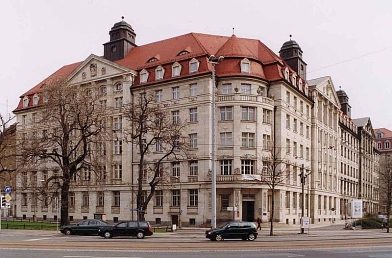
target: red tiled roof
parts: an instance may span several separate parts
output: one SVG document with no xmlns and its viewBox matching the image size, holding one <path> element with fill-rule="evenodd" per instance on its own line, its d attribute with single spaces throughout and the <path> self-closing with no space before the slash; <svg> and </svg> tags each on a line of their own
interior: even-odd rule
<svg viewBox="0 0 392 258">
<path fill-rule="evenodd" d="M 377 128 L 372 130 L 375 132 L 373 133 L 378 134 L 376 133 L 381 132 L 382 134 L 382 138 L 392 138 L 392 131 L 388 130 L 390 129 L 382 128 Z"/>
</svg>

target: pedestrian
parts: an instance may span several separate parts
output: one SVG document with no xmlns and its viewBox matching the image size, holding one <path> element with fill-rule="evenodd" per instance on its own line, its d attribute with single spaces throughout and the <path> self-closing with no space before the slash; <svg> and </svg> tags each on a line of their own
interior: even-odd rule
<svg viewBox="0 0 392 258">
<path fill-rule="evenodd" d="M 262 221 L 258 216 L 257 221 L 257 229 L 260 230 L 261 230 L 261 225 Z"/>
</svg>

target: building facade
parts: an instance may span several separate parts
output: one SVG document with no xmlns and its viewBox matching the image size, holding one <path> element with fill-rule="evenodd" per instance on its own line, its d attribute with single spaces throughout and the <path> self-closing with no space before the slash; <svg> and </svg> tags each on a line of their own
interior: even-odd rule
<svg viewBox="0 0 392 258">
<path fill-rule="evenodd" d="M 217 221 L 239 220 L 254 221 L 258 216 L 268 222 L 272 206 L 272 190 L 261 179 L 262 172 L 271 156 L 275 156 L 287 179 L 275 188 L 275 221 L 290 224 L 299 224 L 301 216 L 310 216 L 313 223 L 321 223 L 341 218 L 343 204 L 340 163 L 341 154 L 340 105 L 330 77 L 306 82 L 306 64 L 302 58 L 302 50 L 296 42 L 291 40 L 283 44 L 279 56 L 258 40 L 192 33 L 140 46 L 136 46 L 136 34 L 129 23 L 121 20 L 111 28 L 109 41 L 104 44 L 104 57 L 92 55 L 82 62 L 66 65 L 22 95 L 19 105 L 14 112 L 18 118 L 17 136 L 21 138 L 25 130 L 34 125 L 34 114 L 38 112 L 42 99 L 40 89 L 51 77 L 66 76 L 71 86 L 76 85 L 99 93 L 101 104 L 107 106 L 109 123 L 113 129 L 105 148 L 105 180 L 99 184 L 95 178 L 81 175 L 79 181 L 73 183 L 69 200 L 70 221 L 96 217 L 110 221 L 136 219 L 135 205 L 138 159 L 137 147 L 126 139 L 125 130 L 131 126 L 125 118 L 123 105 L 132 102 L 132 97 L 142 93 L 153 93 L 162 108 L 171 112 L 173 120 L 186 121 L 191 153 L 185 158 L 167 160 L 169 181 L 158 190 L 148 206 L 145 219 L 160 224 L 199 225 L 210 222 L 212 209 L 212 169 L 216 167 L 216 199 Z M 34 200 L 34 185 L 39 184 L 59 169 L 45 165 L 32 174 L 25 172 L 18 174 L 16 202 L 17 206 L 15 217 L 55 218 L 58 214 L 57 205 Z M 307 176 L 306 192 L 301 191 L 301 174 Z M 149 192 L 147 177 L 143 190 Z M 161 151 L 158 145 L 151 159 Z M 369 180 L 363 187 L 370 187 L 374 180 Z M 216 144 L 211 144 L 215 133 Z M 216 63 L 214 57 L 222 57 Z"/>
</svg>

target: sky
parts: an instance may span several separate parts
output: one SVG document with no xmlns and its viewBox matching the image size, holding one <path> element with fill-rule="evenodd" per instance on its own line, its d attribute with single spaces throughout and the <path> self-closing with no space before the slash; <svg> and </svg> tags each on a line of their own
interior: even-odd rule
<svg viewBox="0 0 392 258">
<path fill-rule="evenodd" d="M 136 44 L 141 45 L 193 32 L 227 36 L 235 35 L 241 38 L 258 39 L 278 54 L 282 44 L 290 39 L 289 34 L 299 44 L 303 52 L 303 59 L 307 64 L 307 80 L 330 75 L 336 90 L 342 89 L 348 94 L 353 118 L 370 117 L 374 129 L 384 127 L 392 130 L 392 112 L 388 112 L 392 90 L 392 67 L 388 64 L 392 59 L 392 1 L 388 0 L 223 0 L 167 0 L 163 1 L 153 0 L 136 1 L 124 0 L 2 0 L 0 10 L 0 59 L 0 114 L 8 117 L 17 106 L 19 97 L 58 69 L 65 65 L 84 60 L 91 54 L 103 55 L 103 44 L 109 41 L 109 31 L 115 23 L 121 21 L 121 17 L 132 26 L 136 33 Z"/>
</svg>

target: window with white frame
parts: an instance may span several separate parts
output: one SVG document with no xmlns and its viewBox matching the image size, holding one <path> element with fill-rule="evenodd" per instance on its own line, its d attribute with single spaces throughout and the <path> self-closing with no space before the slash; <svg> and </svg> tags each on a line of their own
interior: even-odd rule
<svg viewBox="0 0 392 258">
<path fill-rule="evenodd" d="M 226 84 L 222 84 L 221 89 L 221 94 L 224 95 L 229 95 L 233 93 L 232 84 L 230 83 L 224 83 Z"/>
<path fill-rule="evenodd" d="M 164 75 L 164 70 L 162 66 L 158 66 L 155 71 L 155 78 L 156 80 L 160 80 L 163 79 Z"/>
<path fill-rule="evenodd" d="M 198 161 L 191 161 L 189 164 L 189 175 L 192 176 L 197 176 L 198 174 Z"/>
<path fill-rule="evenodd" d="M 161 90 L 156 90 L 155 93 L 156 98 L 156 102 L 161 102 L 163 99 L 163 91 Z"/>
<path fill-rule="evenodd" d="M 32 122 L 34 123 L 38 122 L 38 114 L 36 113 L 32 113 Z"/>
<path fill-rule="evenodd" d="M 294 132 L 298 132 L 297 129 L 298 129 L 297 126 L 298 123 L 296 118 L 294 118 L 293 121 L 293 130 Z"/>
<path fill-rule="evenodd" d="M 113 196 L 113 206 L 118 207 L 120 206 L 120 191 L 114 191 L 112 192 Z"/>
<path fill-rule="evenodd" d="M 85 168 L 84 170 L 83 168 L 82 179 L 82 180 L 86 181 L 90 181 L 91 179 L 91 173 L 90 168 Z"/>
<path fill-rule="evenodd" d="M 179 124 L 180 122 L 179 110 L 174 110 L 176 111 L 172 111 L 172 118 L 173 124 Z"/>
<path fill-rule="evenodd" d="M 286 154 L 290 154 L 291 150 L 290 139 L 286 139 Z"/>
<path fill-rule="evenodd" d="M 113 148 L 114 154 L 122 154 L 122 142 L 121 140 L 117 140 L 115 141 L 114 142 L 114 150 Z"/>
<path fill-rule="evenodd" d="M 377 144 L 377 149 L 380 149 L 378 150 L 382 149 L 382 144 L 383 143 L 379 142 Z"/>
<path fill-rule="evenodd" d="M 232 173 L 232 160 L 224 159 L 226 160 L 220 160 L 220 169 L 221 175 L 231 175 Z"/>
<path fill-rule="evenodd" d="M 271 146 L 271 135 L 263 134 L 263 149 L 268 150 Z"/>
<path fill-rule="evenodd" d="M 26 107 L 28 107 L 29 102 L 29 98 L 26 96 L 27 97 L 24 97 L 23 101 L 23 105 L 24 109 Z"/>
<path fill-rule="evenodd" d="M 284 71 L 284 76 L 287 81 L 289 80 L 289 69 L 286 67 Z"/>
<path fill-rule="evenodd" d="M 193 83 L 191 84 L 190 85 L 190 96 L 197 96 L 198 94 L 198 87 L 197 83 Z"/>
<path fill-rule="evenodd" d="M 286 103 L 290 104 L 291 102 L 291 95 L 289 91 L 286 91 Z"/>
<path fill-rule="evenodd" d="M 244 73 L 250 73 L 250 61 L 246 58 L 242 60 L 241 63 L 241 72 Z"/>
<path fill-rule="evenodd" d="M 172 69 L 172 77 L 180 76 L 181 70 L 181 66 L 180 64 L 176 62 L 176 63 L 173 64 Z"/>
<path fill-rule="evenodd" d="M 123 105 L 123 97 L 116 97 L 115 100 L 115 107 L 117 108 L 121 108 Z"/>
<path fill-rule="evenodd" d="M 242 120 L 245 121 L 255 121 L 255 107 L 244 107 L 240 108 L 242 109 Z"/>
<path fill-rule="evenodd" d="M 241 174 L 254 174 L 255 170 L 255 161 L 253 160 L 248 159 L 245 159 L 241 160 Z"/>
<path fill-rule="evenodd" d="M 162 207 L 163 205 L 163 190 L 156 190 L 155 193 L 155 201 L 154 206 L 158 207 Z"/>
<path fill-rule="evenodd" d="M 114 165 L 113 166 L 113 171 L 114 173 L 113 178 L 116 179 L 122 179 L 122 165 L 118 164 Z"/>
<path fill-rule="evenodd" d="M 197 118 L 198 120 L 197 115 L 197 108 L 190 108 L 189 110 L 190 118 L 190 122 L 196 122 L 198 121 Z"/>
<path fill-rule="evenodd" d="M 36 93 L 33 98 L 33 104 L 34 106 L 38 104 L 39 98 L 39 97 Z"/>
<path fill-rule="evenodd" d="M 69 199 L 69 206 L 73 208 L 75 207 L 75 192 L 69 192 L 68 201 Z"/>
<path fill-rule="evenodd" d="M 190 189 L 189 192 L 189 206 L 192 207 L 197 207 L 198 205 L 198 189 Z"/>
<path fill-rule="evenodd" d="M 193 134 L 189 134 L 190 144 L 190 148 L 197 148 L 198 144 L 197 143 L 197 134 L 195 133 Z"/>
<path fill-rule="evenodd" d="M 189 63 L 189 73 L 194 73 L 198 71 L 199 67 L 199 61 L 197 59 L 193 58 Z"/>
<path fill-rule="evenodd" d="M 172 162 L 172 176 L 175 177 L 179 178 L 180 176 L 180 162 Z"/>
<path fill-rule="evenodd" d="M 122 91 L 123 89 L 123 84 L 121 83 L 117 83 L 115 86 L 115 91 Z"/>
<path fill-rule="evenodd" d="M 300 132 L 299 132 L 302 137 L 304 134 L 304 126 L 303 122 L 300 122 L 300 130 L 299 128 Z"/>
<path fill-rule="evenodd" d="M 232 132 L 222 132 L 224 133 L 220 133 L 220 146 L 223 147 L 233 147 L 233 141 Z"/>
<path fill-rule="evenodd" d="M 163 150 L 162 140 L 160 138 L 156 138 L 156 142 L 155 147 L 156 145 L 155 151 L 160 152 L 164 151 Z"/>
<path fill-rule="evenodd" d="M 298 103 L 298 101 L 296 96 L 294 96 L 293 99 L 293 104 L 295 109 L 299 108 L 298 107 L 297 101 Z"/>
<path fill-rule="evenodd" d="M 98 193 L 97 191 L 97 206 L 99 207 L 103 207 L 104 205 L 104 193 L 103 191 L 99 191 Z"/>
<path fill-rule="evenodd" d="M 83 191 L 82 194 L 82 207 L 88 207 L 89 205 L 89 192 L 87 191 Z"/>
<path fill-rule="evenodd" d="M 385 149 L 390 149 L 390 143 L 391 142 L 387 141 L 385 143 Z"/>
<path fill-rule="evenodd" d="M 296 75 L 293 74 L 292 77 L 292 81 L 291 81 L 293 86 L 296 86 Z"/>
<path fill-rule="evenodd" d="M 180 190 L 178 189 L 174 189 L 176 190 L 172 190 L 172 201 L 171 206 L 175 207 L 179 207 L 180 205 Z"/>
<path fill-rule="evenodd" d="M 221 121 L 232 121 L 233 119 L 233 107 L 221 107 L 220 110 L 220 115 Z"/>
<path fill-rule="evenodd" d="M 121 130 L 122 128 L 122 117 L 120 116 L 118 117 L 114 117 L 113 120 L 113 130 Z"/>
<path fill-rule="evenodd" d="M 293 156 L 296 157 L 298 156 L 297 151 L 297 142 L 293 141 Z"/>
<path fill-rule="evenodd" d="M 27 115 L 22 115 L 22 125 L 27 125 Z"/>
<path fill-rule="evenodd" d="M 180 91 L 179 93 L 179 88 L 177 85 L 176 87 L 172 87 L 172 99 L 179 99 L 180 96 L 179 95 Z"/>
<path fill-rule="evenodd" d="M 299 158 L 304 158 L 304 146 L 301 144 L 300 143 L 299 150 Z"/>
<path fill-rule="evenodd" d="M 149 74 L 144 68 L 140 73 L 140 83 L 146 83 L 148 79 Z"/>
<path fill-rule="evenodd" d="M 251 85 L 249 84 L 241 83 L 241 94 L 248 95 L 252 94 L 251 93 Z"/>
<path fill-rule="evenodd" d="M 290 115 L 286 114 L 286 129 L 290 129 Z"/>
<path fill-rule="evenodd" d="M 302 100 L 300 100 L 299 105 L 300 112 L 303 113 L 304 111 L 304 104 Z"/>
<path fill-rule="evenodd" d="M 254 133 L 244 132 L 242 134 L 242 147 L 251 148 L 251 147 L 255 147 L 255 135 Z"/>
<path fill-rule="evenodd" d="M 263 109 L 263 123 L 270 124 L 271 124 L 272 112 L 272 111 L 267 109 Z"/>
</svg>

